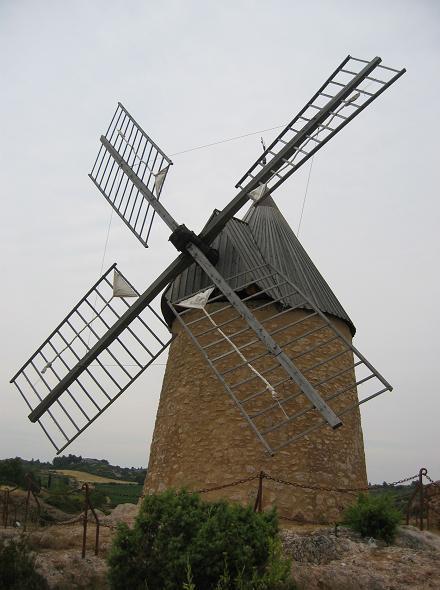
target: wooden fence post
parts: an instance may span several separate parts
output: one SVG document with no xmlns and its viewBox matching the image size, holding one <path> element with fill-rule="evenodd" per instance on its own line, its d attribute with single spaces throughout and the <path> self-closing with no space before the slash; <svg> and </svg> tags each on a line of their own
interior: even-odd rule
<svg viewBox="0 0 440 590">
<path fill-rule="evenodd" d="M 88 484 L 84 483 L 82 486 L 82 491 L 83 489 L 85 493 L 84 506 L 83 529 L 82 554 L 82 559 L 86 558 L 85 557 L 86 551 L 87 532 L 88 514 Z"/>
</svg>

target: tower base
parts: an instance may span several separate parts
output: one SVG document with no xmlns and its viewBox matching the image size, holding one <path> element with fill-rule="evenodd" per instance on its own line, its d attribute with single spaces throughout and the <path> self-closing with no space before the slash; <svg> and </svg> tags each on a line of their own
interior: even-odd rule
<svg viewBox="0 0 440 590">
<path fill-rule="evenodd" d="M 357 494 L 337 492 L 335 488 L 362 488 L 368 486 L 359 408 L 343 416 L 344 425 L 336 430 L 324 426 L 280 450 L 273 457 L 268 454 L 202 356 L 178 323 L 173 323 L 175 338 L 171 346 L 160 399 L 151 449 L 148 471 L 144 487 L 144 494 L 157 493 L 169 488 L 185 487 L 190 490 L 199 490 L 223 485 L 256 476 L 262 471 L 277 479 L 288 481 L 298 485 L 287 485 L 264 478 L 262 504 L 263 511 L 275 505 L 280 516 L 307 522 L 337 522 L 345 507 L 353 502 Z M 246 504 L 255 504 L 258 488 L 258 478 L 203 494 L 207 500 L 225 499 Z M 308 311 L 294 310 L 277 319 L 288 324 L 307 315 Z M 351 333 L 345 322 L 331 318 L 338 330 L 351 342 Z M 319 348 L 308 359 L 318 363 L 323 350 Z M 312 372 L 307 375 L 312 382 L 323 376 Z M 231 331 L 240 329 L 240 320 L 228 326 Z M 340 358 L 341 370 L 347 367 L 347 357 Z M 353 391 L 348 394 L 354 403 L 357 399 L 357 393 Z M 265 326 L 271 331 L 278 327 L 269 323 Z M 345 379 L 350 380 L 350 374 L 340 378 Z M 313 347 L 313 335 L 310 341 Z M 337 402 L 334 407 L 337 413 Z"/>
</svg>

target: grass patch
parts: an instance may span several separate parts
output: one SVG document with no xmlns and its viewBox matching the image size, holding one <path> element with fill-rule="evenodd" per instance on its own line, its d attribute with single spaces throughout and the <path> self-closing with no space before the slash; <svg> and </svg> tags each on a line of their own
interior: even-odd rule
<svg viewBox="0 0 440 590">
<path fill-rule="evenodd" d="M 126 503 L 131 503 L 135 504 L 137 503 L 142 492 L 143 486 L 140 484 L 123 484 L 119 483 L 108 483 L 106 484 L 102 483 L 96 484 L 95 489 L 110 498 L 111 506 L 113 507 L 119 504 Z"/>
<path fill-rule="evenodd" d="M 82 495 L 78 494 L 56 494 L 52 495 L 49 495 L 43 499 L 48 504 L 68 514 L 75 514 L 80 513 L 83 509 L 84 503 L 84 499 Z"/>
<path fill-rule="evenodd" d="M 99 483 L 106 484 L 104 483 L 132 485 L 138 485 L 138 484 L 124 480 L 113 479 L 93 474 L 83 471 L 63 469 L 54 471 L 54 473 L 73 478 L 82 483 Z"/>
</svg>

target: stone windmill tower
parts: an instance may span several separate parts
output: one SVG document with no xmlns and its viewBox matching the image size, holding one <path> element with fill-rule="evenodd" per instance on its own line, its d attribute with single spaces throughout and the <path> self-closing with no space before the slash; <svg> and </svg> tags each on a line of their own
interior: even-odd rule
<svg viewBox="0 0 440 590">
<path fill-rule="evenodd" d="M 171 345 L 153 441 L 146 491 L 150 492 L 173 486 L 203 487 L 251 475 L 261 469 L 315 487 L 358 487 L 367 483 L 358 406 L 392 388 L 352 343 L 353 324 L 297 240 L 271 197 L 279 186 L 406 71 L 383 66 L 378 56 L 369 62 L 348 56 L 238 182 L 238 193 L 222 211 L 215 211 L 199 236 L 177 222 L 162 203 L 162 189 L 172 162 L 120 103 L 105 135 L 89 178 L 145 248 L 156 213 L 171 231 L 170 241 L 181 254 L 140 294 L 114 264 L 102 275 L 11 380 L 30 409 L 29 419 L 39 424 L 59 454 L 96 419 Z M 293 489 L 286 492 L 274 485 L 266 500 L 277 503 L 284 514 L 312 519 L 332 519 L 338 516 L 342 500 L 336 495 Z M 246 486 L 223 494 L 247 503 L 256 491 Z M 234 216 L 249 201 L 254 203 L 242 222 Z M 157 306 L 161 302 L 164 319 Z"/>
<path fill-rule="evenodd" d="M 348 488 L 366 487 L 367 481 L 360 415 L 358 408 L 347 416 L 344 427 L 336 430 L 321 429 L 270 456 L 240 417 L 232 400 L 225 396 L 222 383 L 212 377 L 211 371 L 200 351 L 171 312 L 164 296 L 162 310 L 175 337 L 171 345 L 156 421 L 145 488 L 146 493 L 158 492 L 170 487 L 204 488 L 245 478 L 262 470 L 278 477 L 311 486 Z M 280 270 L 311 299 L 350 342 L 355 330 L 354 325 L 298 240 L 272 198 L 268 196 L 253 204 L 243 221 L 233 218 L 212 245 L 220 252 L 217 266 L 224 276 L 232 276 L 247 266 L 247 257 L 257 255 L 267 263 Z M 319 365 L 306 375 L 314 382 L 319 382 L 329 374 L 338 374 L 341 388 L 353 382 L 354 362 L 352 353 L 339 354 L 330 365 L 326 363 L 323 377 L 321 361 L 340 352 L 340 344 L 318 328 L 320 323 L 310 307 L 302 306 L 269 320 L 268 329 L 276 332 L 278 341 L 293 341 L 291 350 L 311 350 L 298 359 L 299 369 Z M 264 493 L 265 503 L 278 506 L 282 514 L 295 518 L 330 521 L 337 518 L 347 499 L 346 494 L 330 493 L 272 485 Z M 185 298 L 205 287 L 208 282 L 193 264 L 174 281 L 166 295 L 173 300 Z M 246 503 L 255 499 L 256 485 L 254 481 L 208 494 L 210 498 L 223 497 Z M 265 305 L 266 295 L 253 283 L 255 294 L 252 301 L 254 307 Z M 222 327 L 230 335 L 243 329 L 243 320 L 236 320 Z M 229 343 L 224 340 L 215 347 L 216 356 L 232 352 Z M 266 316 L 277 316 L 276 303 L 263 308 Z M 356 388 L 349 391 L 350 404 L 358 404 Z M 219 339 L 214 329 L 206 345 Z M 286 387 L 279 387 L 281 394 L 286 398 Z M 216 304 L 208 304 L 211 313 L 215 311 Z M 258 356 L 258 351 L 253 351 L 251 356 Z M 223 325 L 229 318 L 222 318 Z"/>
</svg>

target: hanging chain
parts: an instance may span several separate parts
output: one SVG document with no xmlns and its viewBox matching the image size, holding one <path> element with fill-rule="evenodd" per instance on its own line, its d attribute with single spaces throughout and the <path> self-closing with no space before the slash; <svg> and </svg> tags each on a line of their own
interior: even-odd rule
<svg viewBox="0 0 440 590">
<path fill-rule="evenodd" d="M 195 491 L 195 493 L 205 493 L 236 486 L 259 478 L 260 477 L 285 485 L 302 489 L 321 491 L 345 493 L 351 493 L 367 491 L 380 486 L 374 485 L 365 487 L 347 488 L 340 488 L 320 486 L 305 484 L 297 482 L 292 482 L 275 477 L 261 471 L 261 475 L 259 474 L 245 478 L 229 483 L 209 488 L 205 488 Z M 420 476 L 416 475 L 410 476 L 391 483 L 387 483 L 388 486 L 395 486 L 416 479 Z"/>
<path fill-rule="evenodd" d="M 402 483 L 409 482 L 407 481 L 413 480 L 419 477 L 419 474 L 404 478 L 395 482 L 390 483 L 388 484 L 387 482 L 387 485 L 392 486 L 398 485 Z"/>
<path fill-rule="evenodd" d="M 258 474 L 253 476 L 252 476 L 235 481 L 231 483 L 221 485 L 210 488 L 205 488 L 198 490 L 197 490 L 193 493 L 200 493 L 200 494 L 218 490 L 230 487 L 232 487 L 258 479 L 261 476 Z"/>
<path fill-rule="evenodd" d="M 282 484 L 300 488 L 321 491 L 348 493 L 367 491 L 377 486 L 374 485 L 365 487 L 349 488 L 335 488 L 320 486 L 316 486 L 298 483 L 299 482 L 290 482 L 279 478 L 275 478 L 265 473 L 264 474 L 265 478 Z M 408 481 L 416 479 L 420 476 L 416 475 L 412 476 L 387 484 L 389 486 L 395 486 Z"/>
<path fill-rule="evenodd" d="M 430 483 L 436 487 L 440 487 L 440 484 L 432 479 L 427 473 L 423 475 L 428 479 Z"/>
</svg>

